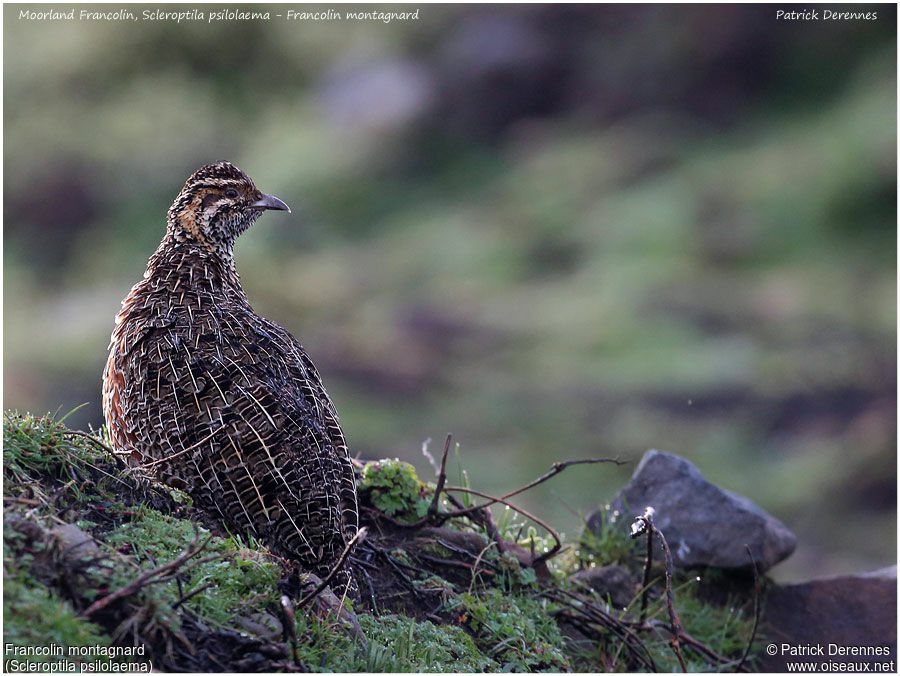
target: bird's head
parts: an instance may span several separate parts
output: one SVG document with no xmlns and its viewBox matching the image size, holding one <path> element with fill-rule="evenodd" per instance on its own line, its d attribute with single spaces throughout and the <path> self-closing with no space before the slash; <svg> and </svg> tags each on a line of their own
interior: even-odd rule
<svg viewBox="0 0 900 676">
<path fill-rule="evenodd" d="M 229 162 L 218 162 L 201 167 L 189 177 L 168 213 L 168 230 L 178 242 L 191 241 L 213 250 L 230 256 L 236 238 L 258 219 L 264 210 L 270 209 L 290 211 L 289 207 L 279 198 L 262 193 L 245 173 Z"/>
</svg>

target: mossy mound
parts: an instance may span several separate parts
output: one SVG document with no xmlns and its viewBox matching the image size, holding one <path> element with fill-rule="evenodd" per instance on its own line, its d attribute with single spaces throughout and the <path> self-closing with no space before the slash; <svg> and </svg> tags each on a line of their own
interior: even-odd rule
<svg viewBox="0 0 900 676">
<path fill-rule="evenodd" d="M 640 552 L 613 526 L 546 564 L 530 566 L 548 545 L 538 532 L 506 514 L 496 523 L 481 510 L 452 518 L 429 518 L 436 486 L 421 481 L 407 464 L 381 460 L 362 469 L 360 484 L 362 516 L 370 534 L 352 557 L 364 597 L 352 616 L 319 605 L 316 613 L 299 606 L 302 588 L 296 567 L 243 534 L 233 534 L 193 506 L 188 496 L 130 472 L 109 453 L 101 436 L 70 430 L 61 421 L 7 412 L 4 417 L 4 641 L 18 648 L 21 662 L 69 662 L 55 667 L 65 671 L 103 661 L 105 670 L 418 672 L 621 670 L 675 667 L 666 632 L 664 601 L 656 589 L 648 598 L 645 622 L 636 625 L 637 596 L 627 609 L 612 609 L 596 593 L 577 587 L 574 573 L 615 555 L 619 564 L 640 571 Z M 721 660 L 738 661 L 750 635 L 747 596 L 713 604 L 699 601 L 698 585 L 686 578 L 676 590 L 685 630 Z M 467 506 L 442 494 L 438 515 Z M 691 668 L 709 667 L 710 657 L 685 651 Z"/>
</svg>

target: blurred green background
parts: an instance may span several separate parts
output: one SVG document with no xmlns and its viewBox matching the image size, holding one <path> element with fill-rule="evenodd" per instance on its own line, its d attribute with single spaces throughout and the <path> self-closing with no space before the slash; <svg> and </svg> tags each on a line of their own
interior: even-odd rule
<svg viewBox="0 0 900 676">
<path fill-rule="evenodd" d="M 772 572 L 781 581 L 869 569 L 896 563 L 896 218 L 897 154 L 896 6 L 852 6 L 877 11 L 877 21 L 777 21 L 773 6 L 371 5 L 368 10 L 418 11 L 417 21 L 319 21 L 115 22 L 19 20 L 19 11 L 50 6 L 4 5 L 4 407 L 43 413 L 86 405 L 68 419 L 73 426 L 101 425 L 100 378 L 113 316 L 163 234 L 165 212 L 190 172 L 206 162 L 228 158 L 293 207 L 294 215 L 268 214 L 237 244 L 237 266 L 256 310 L 288 327 L 308 347 L 337 405 L 354 454 L 410 460 L 426 479 L 434 474 L 420 449 L 428 437 L 435 456 L 451 431 L 473 487 L 496 494 L 513 490 L 563 459 L 606 455 L 636 460 L 650 447 L 689 457 L 712 481 L 754 500 L 799 533 L 798 552 Z M 575 539 L 584 516 L 613 497 L 634 468 L 602 465 L 571 469 L 518 500 Z M 126 6 L 139 17 L 143 9 L 187 10 L 191 6 Z M 243 8 L 285 14 L 287 4 Z M 289 6 L 313 12 L 329 6 Z"/>
</svg>

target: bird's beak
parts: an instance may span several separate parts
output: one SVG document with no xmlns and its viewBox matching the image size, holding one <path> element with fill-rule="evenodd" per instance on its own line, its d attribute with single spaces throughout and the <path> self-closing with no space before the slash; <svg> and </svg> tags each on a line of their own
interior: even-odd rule
<svg viewBox="0 0 900 676">
<path fill-rule="evenodd" d="M 275 196 L 264 194 L 261 199 L 249 205 L 251 208 L 264 210 L 268 209 L 283 210 L 291 214 L 291 210 L 287 204 Z"/>
</svg>

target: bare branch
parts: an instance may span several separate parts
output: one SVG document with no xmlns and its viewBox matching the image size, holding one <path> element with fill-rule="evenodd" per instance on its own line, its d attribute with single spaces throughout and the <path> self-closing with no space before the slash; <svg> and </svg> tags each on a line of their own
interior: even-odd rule
<svg viewBox="0 0 900 676">
<path fill-rule="evenodd" d="M 554 529 L 547 523 L 541 519 L 527 511 L 508 502 L 506 496 L 497 498 L 471 488 L 454 486 L 445 486 L 444 491 L 456 491 L 470 493 L 488 499 L 488 503 L 476 506 L 480 510 L 487 505 L 497 503 L 503 504 L 511 508 L 542 527 L 554 538 L 556 544 L 548 551 L 543 553 L 533 560 L 531 565 L 534 567 L 540 563 L 556 555 L 561 548 L 562 544 L 560 537 Z M 467 513 L 472 511 L 472 507 L 462 511 Z M 449 513 L 445 513 L 440 516 L 448 516 Z M 514 494 L 522 491 L 517 491 L 512 494 Z"/>
<path fill-rule="evenodd" d="M 653 522 L 654 509 L 648 506 L 643 515 L 638 516 L 632 527 L 631 538 L 636 537 L 646 532 L 649 540 L 655 534 L 659 537 L 665 556 L 665 584 L 666 602 L 672 630 L 671 644 L 683 672 L 687 673 L 687 668 L 680 649 L 679 640 L 684 634 L 674 603 L 674 593 L 672 587 L 672 572 L 673 564 L 670 550 L 663 534 L 658 530 Z"/>
<path fill-rule="evenodd" d="M 550 588 L 541 593 L 545 597 L 568 609 L 568 617 L 573 623 L 577 621 L 597 625 L 617 636 L 635 660 L 642 664 L 644 668 L 654 672 L 658 671 L 651 652 L 638 635 L 629 628 L 627 624 L 613 617 L 594 604 L 580 597 L 569 591 L 557 588 Z"/>
<path fill-rule="evenodd" d="M 302 608 L 315 598 L 330 582 L 343 567 L 350 554 L 357 545 L 364 541 L 367 534 L 367 527 L 362 527 L 346 545 L 341 555 L 338 560 L 326 576 L 314 590 L 305 596 L 298 602 L 297 607 Z"/>
<path fill-rule="evenodd" d="M 452 440 L 452 434 L 448 434 L 446 438 L 443 450 L 440 468 L 434 493 L 434 497 L 426 515 L 426 519 L 432 518 L 437 514 L 440 500 L 440 496 L 446 481 L 446 463 Z"/>
<path fill-rule="evenodd" d="M 203 551 L 210 541 L 209 537 L 198 545 L 199 535 L 199 530 L 195 523 L 194 528 L 194 538 L 177 558 L 170 562 L 145 573 L 130 583 L 96 601 L 81 613 L 81 617 L 88 618 L 94 613 L 105 608 L 115 601 L 133 594 L 137 592 L 145 586 L 152 584 L 169 581 L 176 575 L 180 574 L 188 568 L 182 569 L 183 564 Z"/>
<path fill-rule="evenodd" d="M 172 609 L 176 609 L 176 608 L 195 596 L 201 592 L 213 586 L 213 582 L 208 582 L 202 585 L 201 585 L 193 590 L 187 594 L 180 597 L 179 600 L 172 605 Z"/>
<path fill-rule="evenodd" d="M 735 671 L 740 671 L 744 666 L 749 656 L 758 628 L 760 620 L 760 582 L 757 564 L 751 550 L 749 545 L 745 543 L 745 548 L 750 559 L 753 571 L 754 587 L 754 621 L 750 638 L 747 645 L 746 649 L 736 667 Z"/>
<path fill-rule="evenodd" d="M 546 481 L 567 468 L 574 465 L 585 464 L 612 463 L 619 465 L 625 464 L 630 461 L 623 461 L 616 458 L 590 458 L 586 459 L 576 459 L 557 462 L 553 463 L 551 470 L 522 487 L 497 498 L 482 494 L 475 493 L 490 500 L 486 503 L 471 506 L 465 509 L 439 515 L 444 519 L 467 515 L 472 512 L 499 502 L 505 504 L 508 499 L 534 487 Z"/>
<path fill-rule="evenodd" d="M 484 555 L 489 549 L 496 544 L 493 542 L 489 542 L 478 554 L 473 567 L 473 572 L 468 590 L 468 593 L 471 593 L 474 587 L 475 582 L 478 571 L 478 566 L 482 559 Z"/>
<path fill-rule="evenodd" d="M 649 593 L 651 570 L 653 559 L 653 534 L 651 530 L 647 536 L 647 551 L 643 577 L 641 605 L 639 619 L 640 624 L 644 623 L 646 619 L 647 608 L 649 599 Z"/>
</svg>

